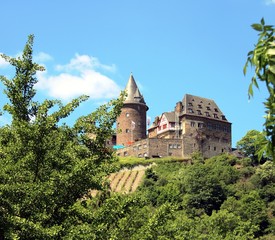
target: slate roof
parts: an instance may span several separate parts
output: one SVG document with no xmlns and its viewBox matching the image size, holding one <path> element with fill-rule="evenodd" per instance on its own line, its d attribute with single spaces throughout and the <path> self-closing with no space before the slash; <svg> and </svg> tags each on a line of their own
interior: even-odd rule
<svg viewBox="0 0 275 240">
<path fill-rule="evenodd" d="M 145 101 L 137 86 L 137 85 L 133 76 L 131 72 L 131 74 L 127 84 L 125 90 L 127 94 L 127 96 L 124 102 L 125 103 L 139 103 L 144 104 L 146 105 Z"/>
<path fill-rule="evenodd" d="M 212 118 L 216 120 L 219 120 L 228 122 L 225 116 L 222 112 L 217 105 L 214 100 L 196 96 L 190 94 L 186 94 L 183 99 L 182 102 L 182 110 L 181 115 L 187 114 L 188 115 L 196 115 L 208 118 Z"/>
<path fill-rule="evenodd" d="M 167 119 L 169 123 L 170 122 L 175 122 L 175 112 L 174 111 L 172 112 L 165 112 L 163 113 Z"/>
</svg>

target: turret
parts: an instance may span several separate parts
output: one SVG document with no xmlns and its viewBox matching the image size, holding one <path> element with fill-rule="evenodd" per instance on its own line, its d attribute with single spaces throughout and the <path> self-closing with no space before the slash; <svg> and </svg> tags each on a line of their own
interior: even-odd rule
<svg viewBox="0 0 275 240">
<path fill-rule="evenodd" d="M 140 92 L 138 88 L 134 78 L 132 74 L 131 74 L 125 89 L 127 96 L 123 104 L 122 110 L 120 115 L 117 119 L 117 145 L 122 145 L 127 146 L 132 144 L 134 142 L 146 138 L 146 113 L 149 108 L 146 104 L 143 97 Z"/>
</svg>

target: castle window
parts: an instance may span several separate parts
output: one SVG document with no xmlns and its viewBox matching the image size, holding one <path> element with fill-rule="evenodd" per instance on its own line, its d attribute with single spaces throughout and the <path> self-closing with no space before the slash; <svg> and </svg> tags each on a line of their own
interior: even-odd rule
<svg viewBox="0 0 275 240">
<path fill-rule="evenodd" d="M 169 148 L 172 149 L 173 148 L 173 144 L 169 144 Z"/>
<path fill-rule="evenodd" d="M 178 143 L 177 148 L 180 149 L 181 147 L 180 143 L 179 145 Z"/>
<path fill-rule="evenodd" d="M 203 123 L 198 123 L 198 127 L 201 128 L 203 128 Z"/>
<path fill-rule="evenodd" d="M 214 151 L 216 151 L 216 147 L 214 147 Z"/>
<path fill-rule="evenodd" d="M 191 122 L 191 127 L 195 127 L 195 122 Z"/>
</svg>

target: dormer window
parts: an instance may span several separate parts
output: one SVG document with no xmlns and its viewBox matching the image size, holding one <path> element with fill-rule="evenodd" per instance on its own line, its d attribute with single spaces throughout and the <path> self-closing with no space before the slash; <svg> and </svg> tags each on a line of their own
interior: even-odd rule
<svg viewBox="0 0 275 240">
<path fill-rule="evenodd" d="M 194 105 L 190 102 L 189 101 L 188 106 L 192 106 Z"/>
<path fill-rule="evenodd" d="M 205 107 L 208 109 L 206 110 L 211 110 L 209 106 Z"/>
<path fill-rule="evenodd" d="M 200 104 L 198 104 L 198 108 L 201 109 L 202 109 L 202 105 Z"/>
<path fill-rule="evenodd" d="M 213 109 L 216 111 L 214 112 L 219 112 L 217 108 Z"/>
<path fill-rule="evenodd" d="M 227 120 L 225 116 L 223 114 L 222 116 L 222 120 Z"/>
<path fill-rule="evenodd" d="M 201 110 L 197 110 L 197 114 L 200 115 L 202 115 Z"/>
<path fill-rule="evenodd" d="M 215 112 L 214 114 L 214 118 L 218 119 L 218 116 Z"/>
<path fill-rule="evenodd" d="M 192 108 L 188 108 L 188 112 L 190 113 L 194 113 L 193 109 Z"/>
<path fill-rule="evenodd" d="M 210 117 L 210 116 L 209 112 L 205 112 L 206 117 Z"/>
</svg>

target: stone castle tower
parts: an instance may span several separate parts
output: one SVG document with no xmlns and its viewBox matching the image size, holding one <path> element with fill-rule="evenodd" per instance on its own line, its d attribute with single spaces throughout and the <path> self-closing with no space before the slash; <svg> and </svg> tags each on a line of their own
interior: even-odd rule
<svg viewBox="0 0 275 240">
<path fill-rule="evenodd" d="M 128 146 L 132 144 L 136 141 L 146 138 L 146 113 L 148 109 L 149 109 L 144 100 L 144 99 L 139 90 L 132 74 L 131 74 L 128 81 L 127 85 L 125 89 L 127 96 L 124 102 L 120 116 L 117 119 L 117 135 L 116 144 L 121 145 Z"/>
</svg>

